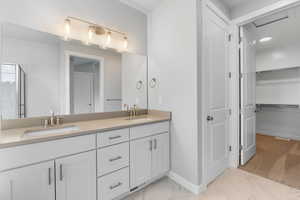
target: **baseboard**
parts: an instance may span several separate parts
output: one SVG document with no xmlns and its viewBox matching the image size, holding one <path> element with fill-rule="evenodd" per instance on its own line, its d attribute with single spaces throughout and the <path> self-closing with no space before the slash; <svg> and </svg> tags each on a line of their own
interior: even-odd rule
<svg viewBox="0 0 300 200">
<path fill-rule="evenodd" d="M 173 172 L 169 172 L 168 177 L 172 180 L 186 189 L 191 192 L 197 195 L 201 193 L 206 190 L 206 186 L 200 185 L 196 185 L 190 182 L 184 178 Z"/>
<path fill-rule="evenodd" d="M 278 132 L 277 130 L 265 129 L 257 129 L 256 132 L 264 135 L 277 137 L 290 139 L 295 140 L 300 140 L 300 137 L 299 132 L 283 131 Z"/>
</svg>

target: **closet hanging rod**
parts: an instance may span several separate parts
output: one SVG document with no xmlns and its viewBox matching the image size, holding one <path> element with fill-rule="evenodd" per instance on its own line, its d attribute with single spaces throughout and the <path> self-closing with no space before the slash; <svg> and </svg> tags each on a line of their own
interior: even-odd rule
<svg viewBox="0 0 300 200">
<path fill-rule="evenodd" d="M 281 108 L 299 108 L 299 105 L 297 104 L 256 104 L 257 107 L 266 107 Z"/>
<path fill-rule="evenodd" d="M 286 16 L 276 19 L 270 21 L 262 24 L 256 24 L 254 21 L 253 24 L 254 24 L 256 28 L 258 28 L 268 25 L 281 21 L 289 18 L 289 16 Z"/>
</svg>

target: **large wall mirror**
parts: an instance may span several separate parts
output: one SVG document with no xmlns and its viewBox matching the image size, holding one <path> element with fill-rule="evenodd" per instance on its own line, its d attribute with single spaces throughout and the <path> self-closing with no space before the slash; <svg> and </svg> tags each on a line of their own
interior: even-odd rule
<svg viewBox="0 0 300 200">
<path fill-rule="evenodd" d="M 64 40 L 58 36 L 9 23 L 1 23 L 1 55 L 0 78 L 0 111 L 3 119 L 14 119 L 32 117 L 47 116 L 52 112 L 59 115 L 120 111 L 124 104 L 132 105 L 136 104 L 138 108 L 147 109 L 147 57 L 143 55 L 137 55 L 130 53 L 121 53 L 111 49 L 102 49 L 95 45 L 88 45 L 76 40 Z"/>
</svg>

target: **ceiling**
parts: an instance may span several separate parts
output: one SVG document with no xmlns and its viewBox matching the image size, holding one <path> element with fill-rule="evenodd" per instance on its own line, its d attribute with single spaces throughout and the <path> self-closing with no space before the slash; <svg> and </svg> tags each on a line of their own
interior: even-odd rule
<svg viewBox="0 0 300 200">
<path fill-rule="evenodd" d="M 226 5 L 231 9 L 243 3 L 249 2 L 249 0 L 219 0 L 222 2 Z"/>
<path fill-rule="evenodd" d="M 126 4 L 131 7 L 133 7 L 145 13 L 147 13 L 155 9 L 163 0 L 120 0 L 121 2 Z"/>
<path fill-rule="evenodd" d="M 258 42 L 262 38 L 266 37 L 270 37 L 274 38 L 270 41 L 265 43 L 257 43 L 257 49 L 275 48 L 279 48 L 288 45 L 298 43 L 299 45 L 300 39 L 300 7 L 296 7 L 273 15 L 271 15 L 257 20 L 253 23 L 251 23 L 256 33 L 256 38 Z M 266 25 L 260 27 L 254 26 L 254 24 L 258 25 L 265 24 L 281 18 L 282 20 Z M 283 18 L 288 17 L 287 20 Z"/>
</svg>

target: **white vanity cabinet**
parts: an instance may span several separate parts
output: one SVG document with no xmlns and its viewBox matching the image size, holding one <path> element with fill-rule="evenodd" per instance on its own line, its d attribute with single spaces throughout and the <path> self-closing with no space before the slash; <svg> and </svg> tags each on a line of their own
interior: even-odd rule
<svg viewBox="0 0 300 200">
<path fill-rule="evenodd" d="M 93 200 L 110 200 L 123 197 L 133 192 L 141 186 L 144 186 L 152 181 L 165 175 L 169 169 L 169 122 L 167 121 L 103 132 L 43 142 L 0 149 L 0 200 Z"/>
<path fill-rule="evenodd" d="M 19 146 L 5 149 L 0 149 L 0 200 L 83 200 L 96 200 L 96 139 L 95 135 L 81 136 L 45 142 Z"/>
<path fill-rule="evenodd" d="M 46 163 L 37 164 L 12 170 L 0 173 L 0 199 L 3 200 L 42 200 L 40 199 L 47 200 L 55 200 L 55 190 L 54 167 L 54 161 L 44 162 Z"/>
<path fill-rule="evenodd" d="M 170 162 L 169 149 L 170 148 L 169 141 L 169 122 L 162 122 L 164 123 L 153 124 L 149 126 L 145 125 L 146 126 L 135 127 L 131 129 L 130 133 L 135 140 L 130 141 L 130 188 L 133 189 L 148 182 L 153 179 L 157 178 L 168 172 L 170 166 Z"/>
<path fill-rule="evenodd" d="M 56 172 L 56 200 L 96 200 L 96 151 L 91 151 L 89 152 L 83 153 L 55 160 Z"/>
</svg>

